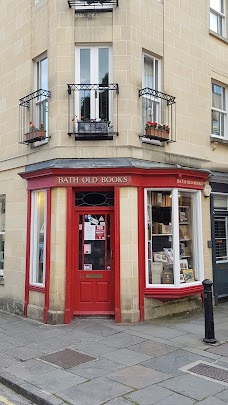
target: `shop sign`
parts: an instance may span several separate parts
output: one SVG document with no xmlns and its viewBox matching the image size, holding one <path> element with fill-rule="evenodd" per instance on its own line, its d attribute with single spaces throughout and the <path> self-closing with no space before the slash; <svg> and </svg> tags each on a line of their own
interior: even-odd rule
<svg viewBox="0 0 228 405">
<path fill-rule="evenodd" d="M 203 188 L 205 183 L 202 181 L 186 178 L 177 178 L 177 186 L 185 186 L 195 188 Z"/>
<path fill-rule="evenodd" d="M 116 184 L 121 185 L 126 185 L 130 183 L 131 177 L 129 176 L 59 176 L 58 178 L 57 176 L 57 181 L 58 185 L 108 185 L 112 184 L 112 185 Z"/>
</svg>

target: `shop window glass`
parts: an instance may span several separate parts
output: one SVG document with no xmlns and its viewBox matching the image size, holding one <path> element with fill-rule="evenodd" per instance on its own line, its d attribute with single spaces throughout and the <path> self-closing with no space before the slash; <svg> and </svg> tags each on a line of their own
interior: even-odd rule
<svg viewBox="0 0 228 405">
<path fill-rule="evenodd" d="M 32 194 L 31 224 L 31 231 L 30 254 L 30 283 L 32 284 L 44 286 L 45 282 L 46 256 L 46 226 L 47 204 L 47 196 L 46 191 L 34 191 Z"/>
<path fill-rule="evenodd" d="M 5 235 L 5 207 L 6 199 L 5 195 L 0 195 L 0 277 L 3 277 L 4 275 L 4 253 Z"/>
<path fill-rule="evenodd" d="M 214 208 L 217 210 L 228 210 L 228 199 L 226 195 L 214 195 Z"/>
<path fill-rule="evenodd" d="M 166 191 L 147 191 L 147 233 L 146 237 L 147 241 L 147 285 L 151 286 L 155 284 L 160 285 L 172 285 L 179 286 L 184 284 L 202 280 L 202 273 L 203 269 L 202 260 L 202 240 L 201 217 L 199 192 L 186 192 L 177 189 Z"/>
</svg>

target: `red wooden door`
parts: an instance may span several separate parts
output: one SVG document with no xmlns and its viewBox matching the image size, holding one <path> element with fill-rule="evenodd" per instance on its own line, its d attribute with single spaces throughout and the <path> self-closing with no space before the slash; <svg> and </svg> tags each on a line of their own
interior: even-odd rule
<svg viewBox="0 0 228 405">
<path fill-rule="evenodd" d="M 114 254 L 113 250 L 114 242 L 113 211 L 110 210 L 92 209 L 81 212 L 76 212 L 75 219 L 75 243 L 73 251 L 75 258 L 75 273 L 73 291 L 74 314 L 114 314 Z"/>
</svg>

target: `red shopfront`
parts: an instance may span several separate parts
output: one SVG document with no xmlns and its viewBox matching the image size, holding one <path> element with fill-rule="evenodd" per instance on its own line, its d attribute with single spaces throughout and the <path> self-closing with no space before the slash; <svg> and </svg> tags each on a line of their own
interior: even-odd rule
<svg viewBox="0 0 228 405">
<path fill-rule="evenodd" d="M 139 320 L 144 320 L 144 305 L 145 297 L 162 300 L 176 299 L 202 293 L 201 275 L 191 283 L 180 284 L 174 272 L 172 284 L 164 284 L 164 278 L 159 284 L 154 277 L 154 269 L 160 266 L 156 263 L 152 263 L 153 270 L 149 269 L 151 259 L 148 252 L 148 224 L 147 220 L 148 198 L 154 198 L 156 193 L 167 199 L 172 194 L 173 201 L 178 201 L 180 193 L 183 201 L 198 193 L 197 202 L 206 181 L 208 174 L 197 170 L 169 169 L 111 168 L 105 169 L 81 169 L 54 168 L 27 172 L 20 175 L 28 181 L 28 212 L 25 299 L 25 315 L 28 316 L 28 308 L 31 302 L 31 293 L 35 291 L 43 295 L 43 322 L 55 322 L 50 314 L 55 312 L 55 308 L 51 307 L 50 296 L 53 280 L 50 276 L 52 272 L 52 256 L 51 245 L 52 223 L 58 216 L 58 212 L 53 212 L 52 195 L 54 189 L 64 188 L 66 192 L 66 240 L 65 263 L 62 270 L 65 276 L 63 318 L 65 323 L 69 323 L 75 315 L 114 315 L 117 323 L 125 319 L 121 316 L 124 309 L 124 289 L 121 284 L 122 276 L 125 270 L 120 251 L 121 243 L 123 243 L 121 224 L 120 220 L 122 191 L 133 188 L 137 191 L 137 216 L 133 220 L 137 222 L 138 252 L 138 260 L 135 264 L 138 270 L 138 287 L 136 299 L 138 303 Z M 31 270 L 34 247 L 31 242 L 33 229 L 38 227 L 32 225 L 34 215 L 33 208 L 33 193 L 44 192 L 46 196 L 44 200 L 46 205 L 45 238 L 45 244 L 39 239 L 37 243 L 38 249 L 42 246 L 42 255 L 38 254 L 38 262 L 40 255 L 46 266 L 42 271 L 43 278 L 31 279 Z M 176 229 L 175 221 L 176 209 L 173 204 L 172 212 L 169 220 Z M 164 240 L 171 237 L 168 233 L 156 235 L 153 242 L 155 247 L 155 239 Z M 167 212 L 172 210 L 162 206 L 158 210 Z M 196 203 L 192 204 L 191 211 L 196 210 Z M 153 216 L 156 212 L 156 208 L 152 208 Z M 174 250 L 175 240 L 170 251 Z M 44 264 L 39 262 L 38 267 Z M 43 218 L 40 222 L 42 228 Z M 177 255 L 175 260 L 179 263 Z"/>
</svg>

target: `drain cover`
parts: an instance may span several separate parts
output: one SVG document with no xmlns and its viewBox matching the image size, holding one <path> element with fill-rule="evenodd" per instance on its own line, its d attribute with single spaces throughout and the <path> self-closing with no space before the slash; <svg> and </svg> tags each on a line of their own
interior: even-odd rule
<svg viewBox="0 0 228 405">
<path fill-rule="evenodd" d="M 223 367 L 217 366 L 210 363 L 203 362 L 201 361 L 197 361 L 181 368 L 179 369 L 182 371 L 208 379 L 212 380 L 215 382 L 220 383 L 224 385 L 228 385 L 228 369 Z"/>
<path fill-rule="evenodd" d="M 84 354 L 70 349 L 65 349 L 54 353 L 43 356 L 41 359 L 52 364 L 59 366 L 65 369 L 68 369 L 76 366 L 96 359 L 96 358 Z"/>
</svg>

